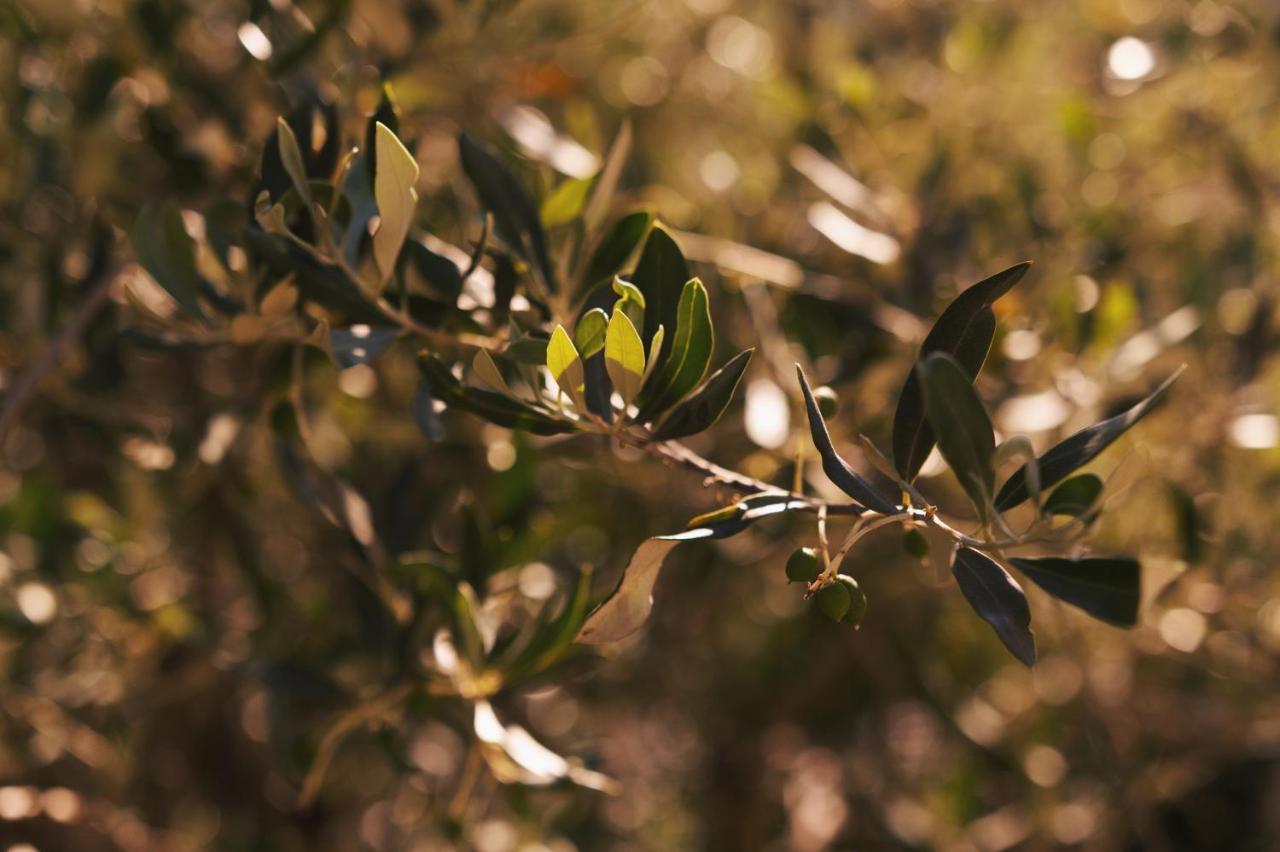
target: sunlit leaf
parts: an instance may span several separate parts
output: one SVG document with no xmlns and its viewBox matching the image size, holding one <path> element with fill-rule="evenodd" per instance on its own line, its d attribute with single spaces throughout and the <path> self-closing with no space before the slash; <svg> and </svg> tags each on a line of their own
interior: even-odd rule
<svg viewBox="0 0 1280 852">
<path fill-rule="evenodd" d="M 987 518 L 994 487 L 992 457 L 995 451 L 994 435 L 989 418 L 963 367 L 950 355 L 939 352 L 929 355 L 919 366 L 927 419 L 937 437 L 939 449 L 982 518 Z"/>
<path fill-rule="evenodd" d="M 377 171 L 375 177 L 374 190 L 380 221 L 379 229 L 373 236 L 375 262 L 384 282 L 393 275 L 398 256 L 412 223 L 418 197 L 415 187 L 419 173 L 418 163 L 387 125 L 378 124 L 376 133 Z"/>
<path fill-rule="evenodd" d="M 704 431 L 717 421 L 729 404 L 752 355 L 755 349 L 749 349 L 740 353 L 710 377 L 698 391 L 676 406 L 659 427 L 654 436 L 655 440 L 669 440 L 684 437 Z"/>
<path fill-rule="evenodd" d="M 548 345 L 546 364 L 557 384 L 579 407 L 585 409 L 583 397 L 585 382 L 583 365 L 578 353 L 563 326 L 558 325 L 553 333 Z"/>
<path fill-rule="evenodd" d="M 1043 558 L 1027 558 L 1011 557 L 1010 563 L 1048 593 L 1081 609 L 1099 619 L 1119 626 L 1130 627 L 1136 625 L 1141 593 L 1140 566 L 1136 559 L 1125 557 L 1092 557 L 1073 559 L 1053 557 Z"/>
<path fill-rule="evenodd" d="M 546 197 L 540 208 L 540 217 L 545 228 L 551 228 L 571 222 L 580 215 L 595 182 L 593 178 L 567 179 Z"/>
<path fill-rule="evenodd" d="M 604 349 L 609 322 L 608 314 L 600 308 L 593 308 L 581 317 L 576 324 L 574 335 L 574 344 L 580 355 L 584 360 L 589 358 Z"/>
<path fill-rule="evenodd" d="M 1034 635 L 1030 628 L 1030 610 L 1025 594 L 1020 586 L 999 564 L 980 552 L 963 547 L 957 550 L 953 559 L 952 570 L 960 589 L 976 613 L 990 624 L 1010 652 L 1027 666 L 1033 665 L 1036 658 Z"/>
<path fill-rule="evenodd" d="M 701 281 L 695 278 L 688 281 L 683 289 L 678 308 L 675 337 L 666 360 L 659 368 L 650 386 L 646 387 L 638 418 L 642 421 L 652 418 L 676 403 L 701 382 L 710 363 L 714 344 L 714 334 L 707 293 Z"/>
<path fill-rule="evenodd" d="M 644 374 L 645 362 L 644 346 L 631 320 L 620 309 L 615 311 L 609 321 L 605 346 L 605 365 L 614 389 L 622 399 L 624 406 L 629 405 L 639 391 Z"/>
<path fill-rule="evenodd" d="M 922 344 L 918 360 L 923 361 L 930 353 L 943 352 L 954 357 L 971 380 L 976 378 L 987 356 L 995 332 L 995 317 L 991 306 L 1023 277 L 1031 264 L 1025 261 L 973 285 L 960 294 L 941 315 Z M 892 440 L 893 458 L 898 471 L 909 482 L 913 480 L 934 446 L 935 436 L 926 419 L 922 390 L 914 368 L 908 375 L 901 391 L 894 419 Z"/>
<path fill-rule="evenodd" d="M 1185 368 L 1181 367 L 1141 401 L 1122 413 L 1078 432 L 1056 445 L 1037 460 L 1041 488 L 1049 488 L 1077 469 L 1090 461 L 1156 407 Z M 1020 468 L 1003 485 L 995 499 L 996 508 L 1003 511 L 1018 505 L 1030 497 L 1024 471 Z"/>
<path fill-rule="evenodd" d="M 869 482 L 856 472 L 837 452 L 803 370 L 797 363 L 796 368 L 798 380 L 803 393 L 812 440 L 821 460 L 824 473 L 842 491 L 864 506 L 884 514 L 892 514 L 899 510 L 879 493 Z"/>
</svg>

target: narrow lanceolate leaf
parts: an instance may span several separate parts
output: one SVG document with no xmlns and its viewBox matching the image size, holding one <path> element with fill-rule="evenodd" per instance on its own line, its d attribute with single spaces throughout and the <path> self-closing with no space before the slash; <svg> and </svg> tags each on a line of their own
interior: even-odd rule
<svg viewBox="0 0 1280 852">
<path fill-rule="evenodd" d="M 524 430 L 536 435 L 551 435 L 577 431 L 577 426 L 572 422 L 555 418 L 524 403 L 494 392 L 463 386 L 444 363 L 433 356 L 424 353 L 418 358 L 419 368 L 432 394 L 447 406 L 469 412 L 497 425 Z"/>
<path fill-rule="evenodd" d="M 1139 563 L 1135 559 L 1124 557 L 1091 557 L 1078 559 L 1056 558 L 1016 558 L 1010 558 L 1011 564 L 1048 593 L 1083 610 L 1096 618 L 1122 627 L 1131 627 L 1136 624 L 1141 592 Z"/>
<path fill-rule="evenodd" d="M 655 440 L 672 440 L 701 432 L 713 425 L 723 413 L 731 400 L 754 349 L 749 349 L 740 353 L 708 379 L 698 391 L 676 407 L 657 430 L 654 436 Z"/>
<path fill-rule="evenodd" d="M 1000 565 L 980 552 L 962 546 L 955 554 L 952 566 L 953 573 L 962 592 L 976 613 L 991 625 L 1008 650 L 1028 667 L 1034 664 L 1036 657 L 1034 635 L 1030 628 L 1030 609 L 1022 588 Z"/>
<path fill-rule="evenodd" d="M 979 372 L 990 348 L 995 329 L 995 318 L 991 305 L 1006 293 L 1024 276 L 1031 263 L 1025 261 L 973 285 L 961 293 L 943 312 L 922 344 L 919 358 L 922 362 L 932 352 L 944 352 L 953 356 L 972 380 Z M 915 369 L 908 374 L 901 392 L 894 418 L 892 444 L 894 462 L 901 476 L 909 482 L 914 479 L 935 444 L 935 436 L 926 419 L 923 396 Z"/>
<path fill-rule="evenodd" d="M 677 314 L 679 302 L 686 283 L 691 277 L 683 255 L 674 241 L 662 227 L 655 225 L 650 231 L 631 281 L 644 295 L 646 302 L 644 325 L 640 332 L 647 345 L 660 324 L 673 331 L 677 326 Z M 660 356 L 665 362 L 673 343 L 670 332 Z"/>
<path fill-rule="evenodd" d="M 563 326 L 558 325 L 553 333 L 548 345 L 546 364 L 557 384 L 574 402 L 581 409 L 585 409 L 583 398 L 585 379 L 583 365 L 578 353 Z"/>
<path fill-rule="evenodd" d="M 605 156 L 603 164 L 598 174 L 589 200 L 583 212 L 583 220 L 588 232 L 595 232 L 603 220 L 610 206 L 624 166 L 630 153 L 632 134 L 629 122 L 624 121 Z"/>
<path fill-rule="evenodd" d="M 951 467 L 982 518 L 987 518 L 994 488 L 992 457 L 995 451 L 993 429 L 984 408 L 963 368 L 954 358 L 944 353 L 932 353 L 918 367 L 922 382 L 927 420 L 936 435 L 941 453 Z"/>
<path fill-rule="evenodd" d="M 1072 472 L 1090 461 L 1156 407 L 1185 367 L 1181 367 L 1148 396 L 1125 412 L 1082 430 L 1059 443 L 1037 460 L 1041 488 L 1051 487 Z M 1024 470 L 1020 468 L 1003 485 L 995 499 L 996 508 L 1003 511 L 1018 505 L 1027 499 L 1029 494 Z"/>
<path fill-rule="evenodd" d="M 131 239 L 135 255 L 139 263 L 187 314 L 200 318 L 204 316 L 198 298 L 200 279 L 196 269 L 194 242 L 185 230 L 181 214 L 176 207 L 167 204 L 158 208 L 148 206 L 141 211 L 132 230 Z"/>
<path fill-rule="evenodd" d="M 652 595 L 659 573 L 666 558 L 677 545 L 685 541 L 725 539 L 735 535 L 759 519 L 803 508 L 807 505 L 804 501 L 790 500 L 787 494 L 762 494 L 743 499 L 727 517 L 718 512 L 714 518 L 677 534 L 652 538 L 643 542 L 632 557 L 617 587 L 588 617 L 575 641 L 590 644 L 600 644 L 623 639 L 640 628 L 650 615 L 653 603 Z"/>
<path fill-rule="evenodd" d="M 556 289 L 556 283 L 538 210 L 520 182 L 495 156 L 464 132 L 459 137 L 460 160 L 465 174 L 474 187 L 483 205 L 493 213 L 498 235 L 510 246 L 531 262 L 547 289 L 553 293 Z"/>
<path fill-rule="evenodd" d="M 845 493 L 867 508 L 885 514 L 893 514 L 898 508 L 885 498 L 866 480 L 852 469 L 850 465 L 838 454 L 834 447 L 824 420 L 802 369 L 797 365 L 797 374 L 804 398 L 813 443 L 819 454 L 824 472 L 828 478 Z"/>
<path fill-rule="evenodd" d="M 1103 481 L 1096 474 L 1084 473 L 1070 478 L 1064 481 L 1053 491 L 1045 502 L 1043 508 L 1044 514 L 1077 517 L 1088 511 L 1095 503 L 1103 488 Z"/>
<path fill-rule="evenodd" d="M 295 190 L 310 209 L 312 199 L 304 162 L 295 134 L 283 118 L 277 118 L 277 134 L 280 157 L 285 170 Z"/>
<path fill-rule="evenodd" d="M 685 284 L 678 307 L 677 322 L 673 343 L 651 386 L 646 389 L 639 416 L 640 421 L 652 418 L 676 403 L 701 382 L 710 362 L 714 345 L 714 331 L 710 314 L 708 295 L 701 281 L 695 278 Z"/>
<path fill-rule="evenodd" d="M 417 162 L 387 125 L 378 123 L 376 129 L 377 165 L 374 186 L 374 193 L 379 213 L 380 225 L 373 238 L 374 258 L 383 283 L 393 274 L 399 253 L 411 226 L 418 196 L 415 187 L 419 173 Z"/>
<path fill-rule="evenodd" d="M 642 379 L 642 386 L 648 382 L 651 375 L 655 372 L 659 360 L 659 355 L 665 335 L 665 330 L 663 326 L 659 325 L 652 339 L 649 343 L 649 348 L 646 363 L 644 375 Z"/>
<path fill-rule="evenodd" d="M 478 349 L 472 361 L 472 374 L 476 380 L 487 388 L 509 397 L 516 398 L 487 349 Z"/>
<path fill-rule="evenodd" d="M 605 362 L 610 381 L 625 405 L 629 405 L 639 391 L 644 374 L 645 360 L 644 346 L 631 320 L 621 310 L 616 310 L 609 321 L 605 345 Z"/>
<path fill-rule="evenodd" d="M 614 225 L 594 249 L 579 282 L 578 297 L 583 296 L 597 284 L 607 280 L 620 271 L 640 246 L 653 221 L 653 215 L 646 210 L 626 215 Z"/>
<path fill-rule="evenodd" d="M 601 308 L 593 308 L 581 317 L 576 324 L 574 335 L 574 344 L 581 358 L 586 360 L 604 348 L 609 322 L 608 314 Z"/>
</svg>

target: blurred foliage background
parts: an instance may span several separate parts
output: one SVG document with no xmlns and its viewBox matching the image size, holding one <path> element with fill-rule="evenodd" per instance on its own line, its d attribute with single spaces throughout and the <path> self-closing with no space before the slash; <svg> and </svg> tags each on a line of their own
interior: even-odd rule
<svg viewBox="0 0 1280 852">
<path fill-rule="evenodd" d="M 1280 229 L 1280 12 L 1273 4 L 1139 0 L 1079 3 L 685 0 L 331 0 L 13 0 L 0 6 L 0 377 L 5 396 L 0 488 L 0 844 L 10 849 L 870 849 L 1272 849 L 1280 845 L 1280 587 L 1269 565 L 1279 534 L 1271 506 L 1280 490 L 1275 262 Z M 642 633 L 602 654 L 579 652 L 548 676 L 494 699 L 499 715 L 616 780 L 618 793 L 510 784 L 477 769 L 468 716 L 428 695 L 355 727 L 336 750 L 315 802 L 300 808 L 297 796 L 327 732 L 423 650 L 389 629 L 340 532 L 290 489 L 269 443 L 267 398 L 278 390 L 281 351 L 237 345 L 155 352 L 122 335 L 138 303 L 171 311 L 132 263 L 125 236 L 144 202 L 170 199 L 191 212 L 249 194 L 276 117 L 317 99 L 335 105 L 349 141 L 358 141 L 387 80 L 420 164 L 421 217 L 440 238 L 465 245 L 478 220 L 455 160 L 460 128 L 508 152 L 536 188 L 591 173 L 624 121 L 635 135 L 617 206 L 649 205 L 672 228 L 710 290 L 720 338 L 716 359 L 757 344 L 744 401 L 694 447 L 758 478 L 788 477 L 803 426 L 790 369 L 800 359 L 841 394 L 836 440 L 886 439 L 894 396 L 929 320 L 964 285 L 1023 258 L 1037 261 L 1026 283 L 998 305 L 1002 328 L 980 389 L 1001 432 L 1028 432 L 1040 448 L 1144 392 L 1182 361 L 1191 365 L 1166 406 L 1095 464 L 1114 498 L 1094 547 L 1142 554 L 1146 591 L 1140 627 L 1120 632 L 1039 596 L 1032 600 L 1042 661 L 1031 671 L 1016 664 L 956 595 L 945 567 L 909 557 L 892 531 L 867 542 L 852 565 L 872 603 L 860 632 L 815 616 L 781 573 L 787 552 L 814 537 L 811 517 L 758 525 L 735 539 L 680 548 L 658 586 L 655 616 Z M 536 440 L 450 413 L 445 440 L 429 443 L 413 425 L 414 353 L 408 348 L 342 372 L 320 358 L 305 366 L 319 461 L 367 499 L 372 525 L 391 554 L 426 549 L 482 564 L 506 616 L 524 619 L 591 565 L 603 591 L 640 543 L 724 502 L 694 475 L 597 442 Z M 20 408 L 12 405 L 24 375 L 52 347 L 60 357 Z M 96 263 L 118 264 L 109 291 L 84 284 Z"/>
</svg>

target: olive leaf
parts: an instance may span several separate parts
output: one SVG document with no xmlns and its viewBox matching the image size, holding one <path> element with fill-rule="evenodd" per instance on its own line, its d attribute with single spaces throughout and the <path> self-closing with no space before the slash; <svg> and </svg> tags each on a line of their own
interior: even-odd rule
<svg viewBox="0 0 1280 852">
<path fill-rule="evenodd" d="M 1048 488 L 1093 459 L 1158 405 L 1169 389 L 1185 369 L 1185 365 L 1177 370 L 1145 398 L 1124 412 L 1078 432 L 1053 447 L 1037 459 L 1041 488 Z M 1004 483 L 995 499 L 995 508 L 1005 511 L 1025 501 L 1029 495 L 1024 469 L 1020 468 Z"/>
<path fill-rule="evenodd" d="M 733 512 L 718 511 L 707 522 L 676 534 L 651 538 L 642 542 L 631 558 L 616 588 L 587 618 L 576 638 L 577 643 L 600 644 L 621 640 L 639 629 L 648 618 L 653 606 L 653 590 L 664 562 L 675 547 L 686 541 L 723 539 L 735 535 L 759 519 L 797 509 L 801 509 L 808 505 L 805 501 L 793 500 L 785 493 L 756 494 L 741 501 Z"/>
<path fill-rule="evenodd" d="M 139 214 L 131 233 L 131 240 L 137 261 L 173 299 L 185 313 L 203 319 L 204 315 L 198 299 L 201 283 L 196 267 L 194 242 L 185 229 L 180 211 L 170 203 L 159 207 L 145 207 Z"/>
<path fill-rule="evenodd" d="M 620 298 L 614 303 L 613 310 L 624 312 L 632 322 L 638 330 L 643 326 L 646 304 L 643 293 L 632 284 L 615 275 L 612 284 L 612 289 Z"/>
<path fill-rule="evenodd" d="M 540 217 L 544 227 L 551 228 L 571 222 L 581 214 L 595 181 L 594 177 L 570 179 L 563 182 L 545 198 L 540 208 Z"/>
<path fill-rule="evenodd" d="M 586 411 L 584 396 L 585 377 L 583 364 L 578 352 L 563 327 L 558 324 L 548 344 L 546 364 L 557 384 L 574 402 L 580 410 Z"/>
<path fill-rule="evenodd" d="M 512 398 L 516 398 L 488 350 L 482 348 L 477 350 L 472 362 L 472 374 L 482 385 L 491 390 Z"/>
<path fill-rule="evenodd" d="M 462 167 L 468 179 L 474 187 L 484 207 L 493 213 L 497 234 L 514 250 L 532 263 L 548 291 L 556 292 L 556 280 L 538 210 L 517 178 L 491 153 L 464 131 L 459 137 L 459 150 Z"/>
<path fill-rule="evenodd" d="M 641 335 L 646 344 L 650 342 L 659 324 L 670 330 L 677 329 L 677 311 L 684 287 L 691 277 L 684 257 L 676 243 L 663 227 L 655 223 L 650 231 L 631 281 L 645 297 L 646 309 Z M 667 339 L 659 357 L 665 362 L 674 341 Z"/>
<path fill-rule="evenodd" d="M 995 316 L 991 306 L 1023 277 L 1031 264 L 1023 262 L 1000 272 L 969 287 L 953 300 L 940 316 L 922 344 L 918 360 L 922 361 L 931 353 L 944 352 L 953 356 L 972 380 L 977 376 L 987 356 L 995 331 Z M 935 444 L 935 435 L 926 419 L 923 395 L 917 373 L 914 368 L 908 375 L 901 391 L 893 422 L 892 445 L 894 462 L 904 480 L 913 481 Z"/>
<path fill-rule="evenodd" d="M 1096 501 L 1103 488 L 1103 483 L 1100 477 L 1090 472 L 1069 478 L 1061 483 L 1044 502 L 1043 510 L 1045 514 L 1078 517 L 1088 511 Z"/>
<path fill-rule="evenodd" d="M 645 368 L 645 357 L 644 346 L 631 320 L 620 310 L 615 310 L 609 321 L 604 349 L 607 373 L 614 389 L 621 397 L 624 407 L 630 404 L 640 390 Z"/>
<path fill-rule="evenodd" d="M 835 450 L 826 425 L 802 368 L 797 363 L 796 371 L 804 398 L 812 440 L 819 454 L 824 472 L 829 479 L 846 494 L 866 507 L 884 514 L 892 514 L 899 510 L 879 493 L 871 484 L 856 472 Z"/>
<path fill-rule="evenodd" d="M 609 321 L 608 315 L 603 309 L 593 308 L 582 316 L 576 324 L 574 334 L 574 344 L 581 358 L 587 360 L 605 347 L 606 338 Z"/>
<path fill-rule="evenodd" d="M 708 295 L 701 281 L 695 278 L 688 281 L 683 288 L 678 308 L 674 340 L 669 350 L 667 358 L 644 391 L 638 419 L 642 421 L 649 420 L 677 402 L 702 381 L 710 362 L 714 345 L 714 331 L 710 314 Z"/>
<path fill-rule="evenodd" d="M 928 356 L 919 366 L 927 419 L 937 437 L 940 450 L 982 518 L 987 519 L 994 486 L 992 459 L 995 449 L 994 435 L 990 421 L 963 367 L 948 354 L 937 352 Z"/>
<path fill-rule="evenodd" d="M 584 295 L 597 284 L 608 279 L 619 271 L 637 250 L 653 222 L 653 214 L 648 211 L 639 211 L 623 217 L 611 228 L 594 249 L 579 282 L 578 298 Z"/>
<path fill-rule="evenodd" d="M 1034 635 L 1030 628 L 1030 610 L 1025 594 L 1019 584 L 997 562 L 972 548 L 960 547 L 953 556 L 952 571 L 960 590 L 976 613 L 991 625 L 1008 650 L 1028 667 L 1034 664 L 1036 657 Z"/>
<path fill-rule="evenodd" d="M 1010 557 L 1009 562 L 1029 579 L 1050 594 L 1081 609 L 1099 619 L 1118 626 L 1131 627 L 1136 624 L 1141 595 L 1140 568 L 1138 561 L 1128 557 L 1092 557 L 1072 559 L 1058 557 L 1032 558 Z"/>
<path fill-rule="evenodd" d="M 304 162 L 294 132 L 283 118 L 277 117 L 277 138 L 280 157 L 284 168 L 295 190 L 309 209 L 312 203 L 312 199 Z"/>
<path fill-rule="evenodd" d="M 674 408 L 654 434 L 654 440 L 670 440 L 684 437 L 704 431 L 717 421 L 729 404 L 752 355 L 755 349 L 748 349 L 740 353 L 709 378 L 699 390 Z"/>
<path fill-rule="evenodd" d="M 422 353 L 418 359 L 419 368 L 433 395 L 448 406 L 469 412 L 497 425 L 524 430 L 536 435 L 552 435 L 577 431 L 577 426 L 572 422 L 555 418 L 524 403 L 509 398 L 499 393 L 463 386 L 444 363 L 430 354 Z"/>
<path fill-rule="evenodd" d="M 394 272 L 399 253 L 411 227 L 418 197 L 415 187 L 419 173 L 418 163 L 389 127 L 379 122 L 376 128 L 377 165 L 374 184 L 374 196 L 377 204 L 380 224 L 373 236 L 374 260 L 384 283 Z"/>
</svg>

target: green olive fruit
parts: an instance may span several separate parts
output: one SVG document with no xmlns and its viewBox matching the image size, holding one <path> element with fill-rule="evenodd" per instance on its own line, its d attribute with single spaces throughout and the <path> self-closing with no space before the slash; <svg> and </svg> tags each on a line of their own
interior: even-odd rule
<svg viewBox="0 0 1280 852">
<path fill-rule="evenodd" d="M 905 535 L 903 541 L 903 547 L 908 554 L 918 559 L 922 559 L 928 555 L 929 549 L 928 541 L 918 529 L 911 529 Z"/>
<path fill-rule="evenodd" d="M 824 385 L 819 387 L 813 391 L 814 398 L 823 417 L 828 418 L 832 417 L 837 413 L 839 406 L 838 397 L 832 388 Z"/>
<path fill-rule="evenodd" d="M 850 607 L 851 599 L 849 587 L 843 582 L 838 581 L 820 589 L 813 597 L 817 606 L 824 614 L 833 620 L 839 621 L 843 619 Z"/>
<path fill-rule="evenodd" d="M 790 556 L 786 564 L 786 575 L 789 581 L 810 583 L 820 575 L 821 566 L 817 551 L 813 548 L 804 547 L 796 549 Z"/>
<path fill-rule="evenodd" d="M 850 601 L 849 606 L 840 620 L 856 628 L 860 625 L 866 613 L 868 604 L 866 595 L 855 580 L 851 577 L 840 575 L 838 581 L 848 589 Z"/>
</svg>

